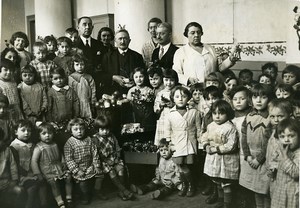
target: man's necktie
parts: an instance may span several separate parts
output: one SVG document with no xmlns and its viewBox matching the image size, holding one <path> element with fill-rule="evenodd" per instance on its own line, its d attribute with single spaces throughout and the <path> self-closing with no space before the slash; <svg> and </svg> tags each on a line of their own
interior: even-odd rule
<svg viewBox="0 0 300 208">
<path fill-rule="evenodd" d="M 90 47 L 89 42 L 86 38 L 86 47 Z"/>
<path fill-rule="evenodd" d="M 159 56 L 160 61 L 163 56 L 164 54 L 164 48 L 162 46 L 160 49 Z"/>
</svg>

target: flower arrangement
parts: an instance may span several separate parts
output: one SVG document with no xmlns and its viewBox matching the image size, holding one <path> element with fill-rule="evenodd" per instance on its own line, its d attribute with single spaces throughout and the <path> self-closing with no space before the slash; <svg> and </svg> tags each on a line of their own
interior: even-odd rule
<svg viewBox="0 0 300 208">
<path fill-rule="evenodd" d="M 152 141 L 143 142 L 138 139 L 135 140 L 130 142 L 125 142 L 123 145 L 123 150 L 127 152 L 147 152 L 156 153 L 158 149 L 154 144 Z"/>
<path fill-rule="evenodd" d="M 113 95 L 103 94 L 101 99 L 95 103 L 95 107 L 98 109 L 109 108 L 113 107 L 120 106 L 124 103 L 127 102 L 127 98 L 126 94 L 123 94 L 123 96 L 120 92 L 116 91 L 112 94 Z"/>
<path fill-rule="evenodd" d="M 151 89 L 146 91 L 146 93 L 141 93 L 141 90 L 137 89 L 134 89 L 136 90 L 132 92 L 133 103 L 140 104 L 144 103 L 145 102 L 149 103 L 150 102 L 154 102 L 155 96 L 154 92 Z"/>
</svg>

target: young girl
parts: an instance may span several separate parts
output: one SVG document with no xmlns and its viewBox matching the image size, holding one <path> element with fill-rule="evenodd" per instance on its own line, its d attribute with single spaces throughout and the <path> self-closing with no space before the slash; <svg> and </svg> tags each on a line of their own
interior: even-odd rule
<svg viewBox="0 0 300 208">
<path fill-rule="evenodd" d="M 191 85 L 190 90 L 190 91 L 192 95 L 192 97 L 190 101 L 189 102 L 189 108 L 194 108 L 200 111 L 201 102 L 203 102 L 203 92 L 204 88 L 203 83 L 198 83 Z"/>
<path fill-rule="evenodd" d="M 10 42 L 13 47 L 18 53 L 20 60 L 20 66 L 21 68 L 26 65 L 30 63 L 32 59 L 32 55 L 27 51 L 24 49 L 27 48 L 29 46 L 29 42 L 28 38 L 26 34 L 22 32 L 15 32 L 12 36 L 10 40 Z"/>
<path fill-rule="evenodd" d="M 294 92 L 294 90 L 292 86 L 290 85 L 284 84 L 280 84 L 275 87 L 275 94 L 277 98 L 293 98 Z"/>
<path fill-rule="evenodd" d="M 57 55 L 53 60 L 59 67 L 63 68 L 67 76 L 74 72 L 74 68 L 72 60 L 71 51 L 72 46 L 72 42 L 69 38 L 65 37 L 61 37 L 57 39 L 58 51 Z"/>
<path fill-rule="evenodd" d="M 222 74 L 219 72 L 213 72 L 209 74 L 205 77 L 205 87 L 207 87 L 212 86 L 212 85 L 217 87 L 223 90 L 224 90 L 224 86 L 223 82 L 224 83 L 223 79 L 224 79 Z"/>
<path fill-rule="evenodd" d="M 55 122 L 60 122 L 68 120 L 78 116 L 79 114 L 79 104 L 78 97 L 75 91 L 66 84 L 66 80 L 67 78 L 63 69 L 61 68 L 53 68 L 55 69 L 51 69 L 50 73 L 51 83 L 52 81 L 52 86 L 48 91 L 48 112 L 47 110 L 48 121 Z"/>
<path fill-rule="evenodd" d="M 170 110 L 174 105 L 171 100 L 171 92 L 178 83 L 179 79 L 178 78 L 177 72 L 171 69 L 168 69 L 164 71 L 163 76 L 163 81 L 165 88 L 157 94 L 157 95 L 154 102 L 154 111 L 157 115 L 158 113 L 159 119 L 157 120 L 156 129 L 154 143 L 156 145 L 158 145 L 161 138 L 165 138 L 164 132 L 164 128 L 166 116 L 170 113 Z"/>
<path fill-rule="evenodd" d="M 92 118 L 93 112 L 95 112 L 95 110 L 93 109 L 96 102 L 97 101 L 96 96 L 96 91 L 95 82 L 91 75 L 87 74 L 85 68 L 86 64 L 85 66 L 86 61 L 84 57 L 82 55 L 76 54 L 72 57 L 72 67 L 75 72 L 69 75 L 69 80 L 68 78 L 69 86 L 73 89 L 74 89 L 78 96 L 80 105 L 80 116 L 83 118 Z"/>
<path fill-rule="evenodd" d="M 163 80 L 163 68 L 158 66 L 151 66 L 147 71 L 148 76 L 150 84 L 152 87 L 153 92 L 154 90 L 154 95 L 156 96 L 158 92 L 159 92 L 164 89 Z"/>
<path fill-rule="evenodd" d="M 25 115 L 25 118 L 33 122 L 34 125 L 37 120 L 42 121 L 44 118 L 47 107 L 47 97 L 45 89 L 40 83 L 36 82 L 37 75 L 36 71 L 33 66 L 29 65 L 25 65 L 21 70 L 22 83 L 19 84 L 18 87 L 22 101 L 23 111 Z"/>
<path fill-rule="evenodd" d="M 205 161 L 204 169 L 204 173 L 211 177 L 212 180 L 217 184 L 218 188 L 218 195 L 220 204 L 227 208 L 231 207 L 232 196 L 232 192 L 231 185 L 236 182 L 237 182 L 239 174 L 239 154 L 237 150 L 238 144 L 238 133 L 234 125 L 230 120 L 234 117 L 234 112 L 229 103 L 223 100 L 219 100 L 212 104 L 212 112 L 213 122 L 208 125 L 207 130 L 202 136 L 203 143 L 203 147 L 207 153 Z"/>
<path fill-rule="evenodd" d="M 37 126 L 38 133 L 40 140 L 40 142 L 36 144 L 31 161 L 31 166 L 34 174 L 38 176 L 39 180 L 43 181 L 44 178 L 50 186 L 54 197 L 57 203 L 60 208 L 64 208 L 65 206 L 62 196 L 60 188 L 60 181 L 63 180 L 65 181 L 65 188 L 66 194 L 67 206 L 72 205 L 72 186 L 71 177 L 70 173 L 67 172 L 63 166 L 64 161 L 63 156 L 59 151 L 58 146 L 53 141 L 55 130 L 53 126 L 49 123 L 44 122 Z"/>
<path fill-rule="evenodd" d="M 47 51 L 48 51 L 46 59 L 49 60 L 53 60 L 56 56 L 55 52 L 57 51 L 57 42 L 56 38 L 52 35 L 50 36 L 46 36 L 43 40 L 43 41 L 47 46 Z"/>
<path fill-rule="evenodd" d="M 38 187 L 37 183 L 39 178 L 33 174 L 31 167 L 31 161 L 34 145 L 32 142 L 33 126 L 31 122 L 27 120 L 20 120 L 17 124 L 15 130 L 16 139 L 12 141 L 10 145 L 16 161 L 18 169 L 19 177 L 19 185 L 25 189 L 27 193 L 27 199 L 25 207 L 27 208 L 31 208 L 35 206 Z"/>
<path fill-rule="evenodd" d="M 120 155 L 121 148 L 119 147 L 118 142 L 115 136 L 111 132 L 111 122 L 109 118 L 105 115 L 101 115 L 96 118 L 95 122 L 95 126 L 99 131 L 93 137 L 93 138 L 98 150 L 102 164 L 103 172 L 108 173 L 112 181 L 119 191 L 119 195 L 121 199 L 125 201 L 134 198 L 133 194 L 125 187 L 125 171 L 124 162 L 121 160 Z M 100 188 L 97 189 L 100 190 Z"/>
<path fill-rule="evenodd" d="M 233 77 L 229 77 L 225 80 L 224 85 L 225 83 L 225 89 L 223 93 L 224 100 L 231 104 L 232 104 L 232 102 L 230 98 L 230 94 L 233 88 L 237 86 L 238 86 L 238 80 L 235 76 Z"/>
<path fill-rule="evenodd" d="M 38 79 L 44 87 L 49 88 L 51 87 L 51 83 L 50 72 L 51 69 L 57 68 L 57 65 L 51 60 L 47 60 L 47 56 L 46 58 L 47 52 L 47 47 L 45 43 L 38 41 L 33 44 L 33 48 L 34 60 L 31 61 L 30 64 L 31 65 L 36 69 L 38 75 Z"/>
<path fill-rule="evenodd" d="M 288 65 L 282 72 L 282 79 L 283 83 L 292 86 L 295 90 L 298 88 L 296 87 L 300 85 L 300 68 L 298 66 L 294 65 Z"/>
<path fill-rule="evenodd" d="M 10 106 L 10 115 L 12 120 L 17 121 L 21 119 L 23 119 L 23 114 L 21 108 L 21 103 L 20 98 L 19 96 L 16 82 L 13 80 L 13 76 L 15 67 L 13 63 L 9 60 L 3 59 L 5 60 L 1 60 L 0 67 L 0 93 L 4 94 L 8 98 Z"/>
<path fill-rule="evenodd" d="M 127 98 L 130 102 L 132 106 L 133 112 L 133 121 L 137 123 L 140 123 L 142 128 L 144 128 L 146 132 L 148 132 L 152 131 L 154 134 L 155 126 L 155 121 L 156 123 L 155 115 L 152 109 L 153 108 L 154 94 L 151 88 L 147 86 L 148 80 L 148 76 L 146 72 L 143 68 L 134 68 L 132 75 L 132 79 L 134 80 L 135 86 L 129 89 L 128 93 L 127 94 Z"/>
<path fill-rule="evenodd" d="M 270 179 L 270 193 L 271 199 L 275 188 L 274 184 L 275 186 L 276 173 L 278 169 L 278 165 L 280 150 L 280 144 L 276 134 L 276 128 L 279 122 L 284 119 L 288 118 L 292 116 L 292 112 L 293 110 L 292 105 L 288 100 L 281 98 L 279 99 L 275 99 L 271 101 L 268 105 L 268 110 L 269 114 L 270 124 L 268 127 L 268 134 L 265 134 L 269 137 L 266 155 L 266 167 L 268 171 L 268 176 Z"/>
<path fill-rule="evenodd" d="M 273 96 L 273 93 L 271 89 L 268 85 L 260 84 L 255 84 L 252 89 L 252 101 L 253 109 L 246 117 L 243 123 L 242 128 L 242 147 L 244 155 L 244 159 L 248 162 L 246 163 L 242 163 L 239 183 L 244 187 L 254 192 L 255 196 L 256 207 L 260 208 L 263 207 L 268 207 L 269 201 L 267 196 L 269 185 L 269 179 L 267 175 L 267 171 L 265 163 L 266 150 L 268 139 L 269 138 L 265 137 L 266 128 L 269 122 L 267 106 Z"/>
<path fill-rule="evenodd" d="M 276 178 L 276 183 L 274 193 L 271 200 L 271 208 L 299 207 L 299 171 L 300 149 L 299 147 L 300 143 L 300 132 L 299 125 L 300 127 L 300 122 L 294 119 L 289 118 L 281 121 L 278 125 L 277 130 L 280 143 L 281 143 L 280 148 L 281 155 L 281 159 L 278 165 L 278 170 Z"/>
<path fill-rule="evenodd" d="M 170 109 L 170 112 L 167 116 L 165 122 L 165 132 L 166 138 L 174 147 L 174 152 L 172 158 L 174 162 L 180 166 L 182 172 L 180 173 L 183 184 L 178 196 L 193 196 L 194 192 L 194 187 L 191 172 L 189 166 L 193 164 L 195 156 L 197 153 L 197 139 L 200 135 L 200 129 L 201 123 L 200 116 L 199 112 L 195 109 L 187 109 L 187 104 L 191 96 L 191 95 L 188 89 L 182 86 L 178 86 L 171 92 L 171 98 L 175 105 L 174 107 Z"/>
<path fill-rule="evenodd" d="M 18 55 L 17 51 L 13 48 L 5 48 L 1 53 L 1 60 L 3 59 L 7 59 L 13 62 L 15 66 L 14 80 L 15 80 L 17 84 L 21 82 L 20 75 L 20 57 Z"/>
<path fill-rule="evenodd" d="M 272 86 L 274 86 L 274 82 L 275 82 L 269 74 L 260 74 L 258 77 L 258 83 L 265 84 Z"/>
<path fill-rule="evenodd" d="M 64 152 L 66 163 L 68 168 L 71 172 L 75 182 L 79 184 L 79 187 L 82 193 L 81 204 L 89 204 L 90 199 L 91 187 L 91 183 L 93 178 L 101 173 L 100 164 L 100 160 L 97 148 L 90 137 L 86 135 L 86 124 L 83 120 L 79 118 L 75 118 L 70 121 L 68 125 L 68 131 L 70 131 L 72 135 L 67 141 L 64 147 Z"/>
</svg>

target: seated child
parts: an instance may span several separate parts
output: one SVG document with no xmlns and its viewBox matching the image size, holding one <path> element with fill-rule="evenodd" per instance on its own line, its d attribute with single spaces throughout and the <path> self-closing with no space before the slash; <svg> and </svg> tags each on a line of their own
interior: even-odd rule
<svg viewBox="0 0 300 208">
<path fill-rule="evenodd" d="M 156 170 L 155 178 L 151 179 L 153 180 L 147 184 L 139 186 L 132 184 L 130 188 L 135 193 L 142 195 L 148 192 L 155 191 L 151 195 L 151 199 L 161 199 L 171 194 L 175 189 L 181 185 L 180 176 L 180 167 L 173 162 L 171 148 L 169 142 L 164 138 L 159 141 L 159 151 L 160 155 L 159 164 Z"/>
<path fill-rule="evenodd" d="M 27 199 L 25 202 L 25 207 L 30 208 L 34 207 L 37 198 L 38 184 L 38 177 L 34 175 L 30 165 L 34 146 L 32 142 L 33 126 L 31 122 L 27 120 L 20 120 L 17 124 L 15 130 L 16 139 L 12 141 L 10 145 L 16 161 L 18 169 L 19 175 L 19 185 L 26 190 L 27 194 Z"/>
<path fill-rule="evenodd" d="M 78 185 L 82 193 L 81 203 L 85 205 L 90 204 L 91 184 L 96 176 L 101 176 L 100 161 L 99 155 L 97 149 L 91 138 L 86 134 L 87 128 L 86 124 L 83 119 L 77 118 L 71 120 L 68 124 L 68 131 L 70 131 L 72 135 L 67 141 L 64 147 L 64 152 L 66 163 L 68 168 L 71 172 L 73 178 Z"/>
<path fill-rule="evenodd" d="M 98 128 L 98 132 L 92 137 L 95 143 L 99 153 L 104 173 L 108 173 L 112 181 L 119 191 L 119 195 L 122 200 L 126 201 L 134 198 L 134 196 L 125 186 L 125 169 L 124 164 L 120 157 L 120 153 L 121 149 L 118 144 L 116 137 L 111 133 L 111 121 L 109 117 L 105 115 L 101 115 L 96 118 L 95 123 L 95 127 Z M 99 186 L 94 189 L 101 191 L 101 187 Z"/>
<path fill-rule="evenodd" d="M 37 128 L 40 140 L 36 145 L 34 149 L 32 158 L 31 162 L 31 166 L 34 174 L 38 176 L 39 180 L 41 182 L 45 179 L 50 186 L 54 197 L 57 203 L 60 208 L 70 207 L 72 206 L 72 184 L 70 172 L 66 170 L 65 162 L 63 156 L 59 151 L 58 146 L 53 141 L 55 130 L 53 126 L 50 123 L 44 122 L 37 126 Z M 61 182 L 64 181 L 65 190 L 66 196 L 66 205 L 64 202 L 62 197 L 61 188 Z M 40 204 L 44 205 L 47 203 L 42 203 L 42 199 Z"/>
<path fill-rule="evenodd" d="M 156 96 L 158 92 L 160 92 L 163 88 L 164 90 L 163 79 L 163 68 L 158 66 L 151 66 L 147 71 L 147 72 L 149 79 L 150 84 L 152 87 L 153 92 L 154 90 L 154 95 Z"/>
<path fill-rule="evenodd" d="M 20 202 L 20 197 L 22 192 L 22 188 L 18 185 L 18 169 L 13 155 L 10 148 L 9 147 L 10 140 L 4 137 L 4 132 L 2 128 L 0 128 L 0 195 L 1 207 L 12 207 L 14 208 L 18 207 L 17 203 Z"/>
</svg>

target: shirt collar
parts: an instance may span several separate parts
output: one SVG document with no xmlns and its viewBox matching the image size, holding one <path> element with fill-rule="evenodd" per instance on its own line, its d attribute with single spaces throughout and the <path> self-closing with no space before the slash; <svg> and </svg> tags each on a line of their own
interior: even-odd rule
<svg viewBox="0 0 300 208">
<path fill-rule="evenodd" d="M 162 47 L 164 50 L 164 55 L 166 53 L 169 48 L 171 44 L 171 42 L 163 46 L 161 45 L 159 46 L 160 50 Z"/>
<path fill-rule="evenodd" d="M 268 111 L 266 110 L 262 111 L 258 111 L 254 109 L 248 114 L 251 116 L 256 115 L 260 115 L 265 118 L 269 117 L 268 116 Z"/>
<path fill-rule="evenodd" d="M 122 50 L 118 48 L 119 53 L 122 54 L 125 52 L 125 54 L 128 50 L 128 47 L 126 50 Z"/>
<path fill-rule="evenodd" d="M 81 35 L 80 37 L 84 45 L 86 45 L 86 41 L 87 39 L 89 44 L 91 47 L 91 37 L 86 38 Z"/>
<path fill-rule="evenodd" d="M 70 87 L 67 85 L 66 85 L 62 88 L 60 88 L 54 85 L 52 85 L 52 88 L 57 91 L 58 91 L 62 90 L 60 89 L 69 90 Z"/>
</svg>

